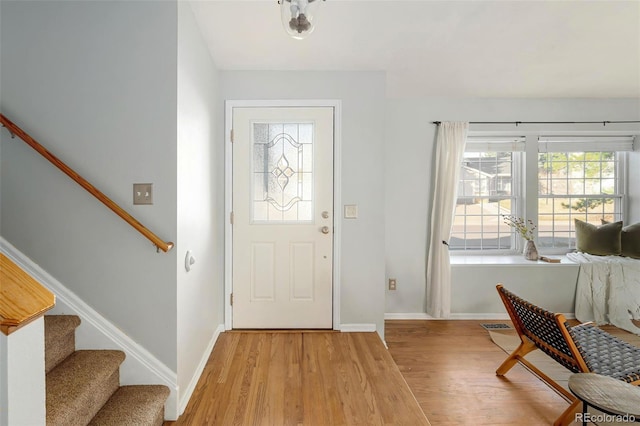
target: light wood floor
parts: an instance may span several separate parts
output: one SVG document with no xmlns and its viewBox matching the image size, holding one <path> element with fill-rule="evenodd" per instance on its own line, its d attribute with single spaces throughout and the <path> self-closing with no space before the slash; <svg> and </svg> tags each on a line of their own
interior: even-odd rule
<svg viewBox="0 0 640 426">
<path fill-rule="evenodd" d="M 376 333 L 296 332 L 269 333 L 243 332 L 222 333 L 217 342 L 191 400 L 184 413 L 176 423 L 166 421 L 165 425 L 360 425 L 428 425 L 428 422 L 390 355 Z"/>
<path fill-rule="evenodd" d="M 550 425 L 569 405 L 564 399 L 520 365 L 516 365 L 503 377 L 495 376 L 495 370 L 508 355 L 491 341 L 486 330 L 479 324 L 491 322 L 510 323 L 506 321 L 457 321 L 386 321 L 385 340 L 393 357 L 427 417 L 433 426 L 458 426 L 462 425 L 487 426 L 505 425 L 524 426 Z"/>
<path fill-rule="evenodd" d="M 375 333 L 223 333 L 218 340 L 187 409 L 177 422 L 165 422 L 165 426 L 174 425 L 278 425 L 297 424 L 326 426 L 341 425 L 416 425 L 427 424 L 412 404 L 414 397 L 406 391 L 402 377 L 395 373 L 399 369 L 432 426 L 489 425 L 550 425 L 569 403 L 518 364 L 504 377 L 497 377 L 494 372 L 507 355 L 489 339 L 488 333 L 479 324 L 486 321 L 386 321 L 386 340 L 389 350 L 385 350 Z"/>
</svg>

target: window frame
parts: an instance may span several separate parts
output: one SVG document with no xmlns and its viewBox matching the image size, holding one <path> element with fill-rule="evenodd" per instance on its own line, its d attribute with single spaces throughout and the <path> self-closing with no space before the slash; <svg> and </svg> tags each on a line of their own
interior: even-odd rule
<svg viewBox="0 0 640 426">
<path fill-rule="evenodd" d="M 614 193 L 609 197 L 602 198 L 612 198 L 617 205 L 615 209 L 615 214 L 619 215 L 619 220 L 623 220 L 628 216 L 627 212 L 628 200 L 628 177 L 627 173 L 629 156 L 626 151 L 622 150 L 604 149 L 600 151 L 549 151 L 547 152 L 564 153 L 568 154 L 582 152 L 613 152 L 615 157 L 615 184 Z M 537 244 L 538 250 L 548 254 L 565 254 L 576 249 L 575 232 L 575 227 L 570 222 L 569 239 L 569 243 L 567 247 L 544 246 L 541 244 Z M 538 191 L 536 194 L 536 223 L 540 222 L 540 214 L 538 210 L 538 203 L 541 198 L 589 198 L 589 195 L 601 195 L 599 194 L 551 194 L 548 196 L 542 196 Z M 536 230 L 536 241 L 539 241 L 538 230 Z M 579 212 L 571 216 L 583 216 Z M 575 217 L 581 220 L 585 220 L 580 217 Z M 554 234 L 552 230 L 552 239 Z"/>
<path fill-rule="evenodd" d="M 564 138 L 568 140 L 577 139 L 601 138 L 609 143 L 623 139 L 632 149 L 636 142 L 638 132 L 633 130 L 610 130 L 604 131 L 596 126 L 592 126 L 588 130 L 586 125 L 577 130 L 573 128 L 552 131 L 539 125 L 534 125 L 527 129 L 517 130 L 510 129 L 506 130 L 504 126 L 495 126 L 483 127 L 482 131 L 470 129 L 467 137 L 467 141 L 473 138 L 492 139 L 521 138 L 525 140 L 524 152 L 514 153 L 513 163 L 512 188 L 519 190 L 519 195 L 516 200 L 516 210 L 512 210 L 512 214 L 525 219 L 531 218 L 538 225 L 538 154 L 541 140 L 556 138 Z M 618 158 L 617 182 L 616 195 L 621 191 L 620 210 L 621 220 L 628 218 L 628 187 L 629 183 L 628 166 L 629 160 L 628 149 L 615 149 L 621 146 L 613 143 L 605 149 L 597 152 L 615 151 Z M 451 256 L 495 255 L 497 256 L 518 254 L 522 252 L 525 243 L 512 231 L 511 236 L 511 249 L 448 249 Z M 538 250 L 542 254 L 556 255 L 568 253 L 575 248 L 556 247 L 545 247 Z M 538 229 L 534 233 L 534 241 L 538 241 Z M 574 150 L 564 152 L 586 152 L 587 150 Z M 477 152 L 469 149 L 465 147 L 465 152 Z M 483 130 L 490 128 L 494 130 Z"/>
<path fill-rule="evenodd" d="M 512 201 L 511 215 L 521 215 L 524 210 L 524 187 L 523 177 L 525 158 L 524 146 L 516 147 L 520 144 L 525 145 L 525 137 L 521 135 L 515 136 L 492 135 L 482 136 L 476 136 L 469 134 L 466 141 L 479 142 L 474 147 L 465 146 L 465 152 L 511 152 L 512 155 L 511 160 L 512 167 L 511 174 L 511 196 L 506 198 L 510 198 Z M 511 255 L 523 250 L 523 245 L 518 240 L 515 234 L 511 231 L 509 242 L 510 248 L 485 249 L 479 248 L 470 249 L 460 248 L 450 248 L 449 251 L 451 255 L 480 255 L 484 254 L 499 255 Z M 494 148 L 500 148 L 499 144 L 506 146 L 509 141 L 513 141 L 511 149 L 491 149 Z M 486 147 L 482 149 L 478 149 L 478 145 L 482 145 L 482 142 L 486 142 Z M 473 198 L 480 198 L 487 199 L 492 197 L 488 195 Z M 458 194 L 457 199 L 463 198 Z M 497 143 L 492 146 L 492 141 Z"/>
</svg>

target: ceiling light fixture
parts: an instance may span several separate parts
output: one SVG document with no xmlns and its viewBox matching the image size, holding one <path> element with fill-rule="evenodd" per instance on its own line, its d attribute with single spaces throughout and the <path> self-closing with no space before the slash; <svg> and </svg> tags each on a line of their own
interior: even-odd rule
<svg viewBox="0 0 640 426">
<path fill-rule="evenodd" d="M 314 21 L 320 0 L 278 0 L 281 7 L 281 13 L 282 23 L 285 30 L 293 39 L 303 39 L 313 32 L 315 28 Z"/>
</svg>

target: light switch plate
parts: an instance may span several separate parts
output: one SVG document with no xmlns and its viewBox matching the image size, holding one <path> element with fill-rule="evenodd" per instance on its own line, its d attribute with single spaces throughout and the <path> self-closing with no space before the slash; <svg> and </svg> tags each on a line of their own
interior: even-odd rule
<svg viewBox="0 0 640 426">
<path fill-rule="evenodd" d="M 356 219 L 358 216 L 358 206 L 356 205 L 345 205 L 344 208 L 344 217 L 347 219 Z"/>
<path fill-rule="evenodd" d="M 153 183 L 133 183 L 133 205 L 152 205 L 153 203 L 152 191 Z"/>
</svg>

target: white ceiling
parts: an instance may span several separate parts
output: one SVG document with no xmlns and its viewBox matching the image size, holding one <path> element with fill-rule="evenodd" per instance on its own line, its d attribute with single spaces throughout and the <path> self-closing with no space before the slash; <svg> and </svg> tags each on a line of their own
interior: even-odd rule
<svg viewBox="0 0 640 426">
<path fill-rule="evenodd" d="M 210 0 L 190 2 L 200 28 L 218 68 L 222 70 L 292 70 L 385 71 L 387 81 L 387 96 L 393 98 L 441 96 L 458 97 L 640 97 L 640 1 L 605 0 L 513 1 L 345 0 L 327 0 L 320 5 L 314 33 L 304 40 L 290 39 L 282 27 L 279 6 L 276 0 Z"/>
</svg>

